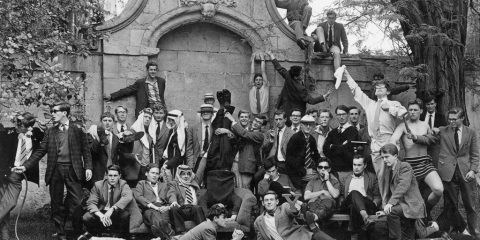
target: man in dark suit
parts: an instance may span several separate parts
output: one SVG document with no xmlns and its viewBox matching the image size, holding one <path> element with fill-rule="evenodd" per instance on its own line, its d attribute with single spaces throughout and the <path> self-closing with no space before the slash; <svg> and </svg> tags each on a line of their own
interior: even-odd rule
<svg viewBox="0 0 480 240">
<path fill-rule="evenodd" d="M 381 206 L 382 202 L 379 190 L 376 174 L 366 171 L 367 164 L 363 155 L 356 155 L 353 159 L 353 171 L 344 179 L 340 179 L 340 182 L 344 182 L 341 195 L 345 199 L 342 205 L 342 209 L 346 208 L 350 215 L 350 219 L 352 230 L 352 234 L 356 235 L 361 232 L 363 226 L 369 224 L 368 216 L 376 213 L 377 208 Z"/>
<path fill-rule="evenodd" d="M 47 164 L 45 175 L 45 181 L 49 188 L 51 200 L 52 218 L 55 224 L 56 232 L 54 235 L 60 239 L 66 239 L 64 228 L 66 217 L 74 211 L 81 203 L 83 194 L 82 187 L 82 182 L 91 180 L 92 174 L 92 163 L 87 134 L 75 124 L 70 124 L 68 117 L 70 113 L 70 105 L 67 103 L 56 103 L 51 110 L 55 126 L 47 130 L 45 136 L 39 146 L 22 166 L 16 167 L 14 170 L 20 173 L 37 166 L 38 162 L 48 153 Z M 64 201 L 64 189 L 66 185 L 67 190 L 67 194 Z"/>
<path fill-rule="evenodd" d="M 131 85 L 119 90 L 104 97 L 105 100 L 110 101 L 114 101 L 128 96 L 135 95 L 136 99 L 135 118 L 138 116 L 140 111 L 148 107 L 151 107 L 156 104 L 160 104 L 165 105 L 164 95 L 165 87 L 165 79 L 156 76 L 158 69 L 158 65 L 153 62 L 148 62 L 146 65 L 147 72 L 148 74 L 146 78 L 140 79 Z"/>
<path fill-rule="evenodd" d="M 334 67 L 335 71 L 341 64 L 340 54 L 343 46 L 343 54 L 348 54 L 348 41 L 346 33 L 343 24 L 335 22 L 336 20 L 336 13 L 331 10 L 327 12 L 327 21 L 322 23 L 318 25 L 316 32 L 320 44 L 324 52 L 328 52 L 332 53 L 334 61 Z"/>
<path fill-rule="evenodd" d="M 385 163 L 388 170 L 385 172 L 384 179 L 384 186 L 388 187 L 387 196 L 387 201 L 383 209 L 387 217 L 389 232 L 389 239 L 414 239 L 415 230 L 413 232 L 415 220 L 424 218 L 426 215 L 425 205 L 419 190 L 417 181 L 414 175 L 413 170 L 409 163 L 400 161 L 398 158 L 398 148 L 393 144 L 389 143 L 380 148 L 380 153 Z M 406 224 L 402 226 L 401 222 Z"/>
<path fill-rule="evenodd" d="M 360 124 L 359 119 L 362 112 L 361 111 L 357 106 L 350 106 L 349 109 L 348 113 L 349 115 L 349 120 L 352 126 L 354 126 L 357 130 L 358 131 L 365 128 L 366 127 L 362 124 Z"/>
<path fill-rule="evenodd" d="M 310 133 L 315 127 L 315 121 L 310 115 L 306 115 L 301 120 L 301 126 L 302 130 L 292 136 L 287 146 L 286 155 L 286 173 L 290 178 L 296 189 L 304 190 L 307 183 L 317 175 L 314 170 L 316 166 L 315 163 L 319 158 L 316 142 L 314 138 Z"/>
<path fill-rule="evenodd" d="M 163 154 L 168 142 L 169 136 L 169 129 L 166 124 L 167 110 L 165 106 L 160 104 L 156 104 L 152 107 L 153 113 L 153 120 L 150 124 L 149 129 L 151 133 L 155 132 L 154 151 L 154 155 L 155 157 L 154 162 L 159 164 L 161 167 L 165 161 L 162 158 Z"/>
<path fill-rule="evenodd" d="M 117 135 L 122 132 L 126 131 L 129 127 L 126 122 L 127 120 L 128 109 L 126 107 L 119 105 L 121 106 L 117 106 L 114 111 L 116 119 L 113 120 L 117 120 L 116 121 L 111 131 L 115 134 Z"/>
<path fill-rule="evenodd" d="M 6 240 L 9 239 L 9 219 L 10 211 L 16 206 L 19 195 L 22 189 L 22 182 L 24 176 L 12 171 L 10 171 L 12 167 L 16 167 L 22 165 L 26 159 L 30 156 L 33 151 L 39 148 L 40 143 L 43 138 L 44 134 L 39 128 L 33 127 L 36 121 L 33 114 L 26 112 L 13 118 L 15 119 L 16 128 L 0 128 L 0 155 L 2 159 L 0 162 L 0 227 L 2 235 L 2 239 Z M 25 173 L 28 181 L 39 184 L 39 169 L 38 163 Z"/>
<path fill-rule="evenodd" d="M 338 178 L 343 178 L 352 171 L 352 162 L 354 153 L 353 146 L 351 142 L 358 140 L 358 133 L 357 129 L 350 124 L 349 119 L 348 111 L 348 107 L 344 105 L 339 105 L 335 110 L 336 116 L 340 126 L 336 129 L 330 131 L 324 143 L 323 147 L 323 151 L 326 157 L 330 159 L 332 163 L 332 170 Z"/>
<path fill-rule="evenodd" d="M 99 181 L 97 181 L 91 191 L 89 199 L 87 201 L 88 212 L 83 215 L 83 221 L 89 231 L 82 236 L 86 236 L 90 234 L 97 235 L 106 231 L 110 231 L 116 233 L 128 234 L 130 214 L 125 208 L 129 205 L 133 198 L 132 192 L 125 180 L 120 179 L 120 167 L 117 165 L 110 165 L 108 168 L 107 179 Z"/>
<path fill-rule="evenodd" d="M 274 113 L 275 129 L 270 130 L 269 139 L 268 143 L 264 147 L 264 151 L 269 153 L 268 158 L 274 157 L 276 162 L 277 167 L 279 172 L 286 173 L 286 157 L 287 145 L 291 137 L 294 133 L 293 130 L 285 125 L 286 121 L 287 114 L 282 110 L 278 110 Z"/>
<path fill-rule="evenodd" d="M 309 25 L 310 20 L 312 13 L 312 8 L 309 4 L 308 0 L 274 0 L 277 8 L 287 9 L 287 15 L 286 17 L 289 23 L 290 27 L 294 30 L 296 38 L 297 43 L 301 49 L 305 49 L 308 43 L 306 41 L 304 36 L 305 34 L 305 30 Z"/>
<path fill-rule="evenodd" d="M 201 115 L 201 122 L 187 129 L 187 164 L 194 170 L 200 185 L 203 181 L 204 174 L 206 163 L 206 155 L 208 151 L 212 137 L 212 130 L 211 125 L 212 117 L 214 113 L 214 109 L 213 105 L 209 104 L 202 104 L 199 111 Z"/>
<path fill-rule="evenodd" d="M 160 170 L 158 163 L 150 163 L 147 167 L 145 175 L 146 175 L 147 180 L 143 180 L 139 181 L 135 189 L 133 189 L 133 195 L 139 206 L 142 211 L 143 219 L 146 225 L 150 227 L 154 236 L 163 239 L 168 239 L 173 233 L 171 226 L 169 217 L 170 203 L 173 202 L 168 195 L 169 188 L 166 182 L 159 182 Z"/>
<path fill-rule="evenodd" d="M 420 120 L 426 122 L 433 131 L 433 132 L 438 133 L 439 131 L 439 127 L 447 125 L 447 121 L 445 117 L 442 113 L 436 111 L 436 107 L 437 105 L 436 100 L 434 96 L 427 96 L 424 102 L 425 102 L 426 111 L 424 111 L 420 116 Z M 440 147 L 438 143 L 428 146 L 428 153 L 432 158 L 433 163 L 436 168 L 438 168 L 438 166 Z"/>
<path fill-rule="evenodd" d="M 272 52 L 268 51 L 267 53 L 270 57 L 275 68 L 279 73 L 285 80 L 284 86 L 280 94 L 277 104 L 277 109 L 283 109 L 289 117 L 293 109 L 298 108 L 301 112 L 302 117 L 306 111 L 306 103 L 313 105 L 324 101 L 330 95 L 332 91 L 330 89 L 326 94 L 315 97 L 309 94 L 307 87 L 305 85 L 303 77 L 303 70 L 301 66 L 293 66 L 288 70 L 287 70 L 279 64 Z"/>
<path fill-rule="evenodd" d="M 467 215 L 468 231 L 474 236 L 480 237 L 476 229 L 477 216 L 474 205 L 475 185 L 475 175 L 478 171 L 479 167 L 479 152 L 477 136 L 476 132 L 463 124 L 465 114 L 461 108 L 453 108 L 447 112 L 450 125 L 446 127 L 440 127 L 439 137 L 440 139 L 440 158 L 438 164 L 438 171 L 444 185 L 445 201 L 444 206 L 451 206 L 444 208 L 444 213 L 449 211 L 458 209 L 458 190 L 459 188 Z M 442 213 L 440 217 L 445 217 L 452 226 L 464 220 L 462 218 L 458 219 L 458 214 L 451 215 Z M 462 231 L 461 228 L 456 230 Z"/>
</svg>

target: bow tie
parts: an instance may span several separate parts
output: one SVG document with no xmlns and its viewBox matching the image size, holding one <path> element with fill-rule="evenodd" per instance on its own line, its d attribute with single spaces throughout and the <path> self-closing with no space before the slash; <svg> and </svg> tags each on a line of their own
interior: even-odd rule
<svg viewBox="0 0 480 240">
<path fill-rule="evenodd" d="M 271 211 L 266 211 L 267 214 L 271 216 L 274 216 L 275 210 L 269 210 Z"/>
</svg>

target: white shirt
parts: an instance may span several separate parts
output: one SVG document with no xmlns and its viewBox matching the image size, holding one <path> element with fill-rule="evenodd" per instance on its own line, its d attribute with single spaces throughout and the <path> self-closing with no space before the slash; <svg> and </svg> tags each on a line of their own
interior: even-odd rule
<svg viewBox="0 0 480 240">
<path fill-rule="evenodd" d="M 291 127 L 291 128 L 296 134 L 299 130 L 300 132 L 300 124 L 297 126 L 296 127 L 292 124 Z M 295 128 L 297 129 L 295 131 L 294 127 Z"/>
<path fill-rule="evenodd" d="M 430 128 L 432 129 L 434 128 L 435 116 L 435 112 L 431 113 L 427 112 L 426 117 L 425 115 L 425 120 L 424 120 L 428 125 L 428 122 L 431 114 L 431 123 Z"/>
<path fill-rule="evenodd" d="M 360 193 L 364 196 L 366 197 L 367 196 L 364 184 L 364 176 L 357 177 L 353 174 L 352 173 L 352 178 L 349 187 L 349 191 L 348 193 L 352 192 L 354 190 L 358 191 Z"/>
<path fill-rule="evenodd" d="M 281 144 L 283 139 L 283 135 L 285 131 L 286 127 L 284 126 L 278 133 L 279 138 L 278 136 L 277 150 L 278 148 L 277 157 L 278 161 L 284 162 L 285 161 L 285 157 L 283 155 L 281 151 Z"/>
<path fill-rule="evenodd" d="M 458 140 L 459 146 L 461 145 L 462 135 L 464 126 L 461 127 L 460 126 L 457 132 L 458 132 Z M 455 132 L 455 129 L 454 130 Z"/>
<path fill-rule="evenodd" d="M 339 128 L 342 134 L 348 127 L 353 126 L 348 122 L 347 121 L 344 125 L 339 127 Z"/>
<path fill-rule="evenodd" d="M 121 129 L 122 125 L 123 125 L 124 129 L 125 132 L 127 130 L 127 126 L 128 125 L 124 124 L 121 124 L 117 122 L 116 126 L 119 133 L 121 132 Z"/>
<path fill-rule="evenodd" d="M 159 184 L 153 184 L 150 182 L 148 182 L 152 188 L 154 193 L 156 196 L 156 202 L 161 202 L 160 198 L 158 194 L 158 187 L 157 185 Z"/>
<path fill-rule="evenodd" d="M 264 219 L 267 230 L 269 234 L 268 235 L 275 240 L 283 240 L 283 239 L 278 232 L 276 228 L 275 221 L 275 217 L 270 215 L 266 213 L 265 215 L 264 213 Z M 298 240 L 300 240 L 299 238 Z"/>
<path fill-rule="evenodd" d="M 269 90 L 266 85 L 265 82 L 259 90 L 260 98 L 260 108 L 261 112 L 257 112 L 257 100 L 256 95 L 257 87 L 255 86 L 252 87 L 249 92 L 249 100 L 251 112 L 254 114 L 268 113 L 269 99 Z"/>
<path fill-rule="evenodd" d="M 14 165 L 15 166 L 17 167 L 23 165 L 24 162 L 21 162 L 20 156 L 21 150 L 22 139 L 25 139 L 26 146 L 27 156 L 24 160 L 24 161 L 28 159 L 31 156 L 32 152 L 32 139 L 28 137 L 25 136 L 25 134 L 21 133 L 18 136 L 18 141 L 16 155 Z"/>
</svg>

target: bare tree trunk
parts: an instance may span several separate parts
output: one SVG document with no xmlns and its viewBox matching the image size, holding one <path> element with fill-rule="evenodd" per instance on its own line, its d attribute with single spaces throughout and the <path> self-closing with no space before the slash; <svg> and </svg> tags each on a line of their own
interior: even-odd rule
<svg viewBox="0 0 480 240">
<path fill-rule="evenodd" d="M 465 111 L 465 100 L 464 57 L 467 28 L 467 17 L 469 0 L 391 0 L 398 10 L 398 12 L 405 18 L 401 21 L 401 25 L 408 43 L 413 53 L 413 58 L 416 65 L 424 64 L 425 77 L 418 79 L 417 84 L 417 97 L 423 97 L 428 94 L 443 95 L 443 97 L 437 99 L 437 103 L 438 111 L 445 113 L 450 108 L 455 106 L 462 107 Z"/>
</svg>

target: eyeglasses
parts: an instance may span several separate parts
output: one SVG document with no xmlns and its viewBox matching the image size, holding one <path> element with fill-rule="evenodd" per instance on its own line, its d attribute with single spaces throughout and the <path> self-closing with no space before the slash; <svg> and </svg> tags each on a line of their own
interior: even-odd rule
<svg viewBox="0 0 480 240">
<path fill-rule="evenodd" d="M 301 115 L 295 115 L 293 114 L 290 116 L 295 117 L 301 117 Z"/>
<path fill-rule="evenodd" d="M 62 112 L 62 110 L 58 109 L 53 109 L 50 111 L 51 113 L 52 114 L 59 112 Z"/>
<path fill-rule="evenodd" d="M 328 166 L 318 166 L 317 169 L 324 169 L 327 170 L 331 168 Z"/>
</svg>

